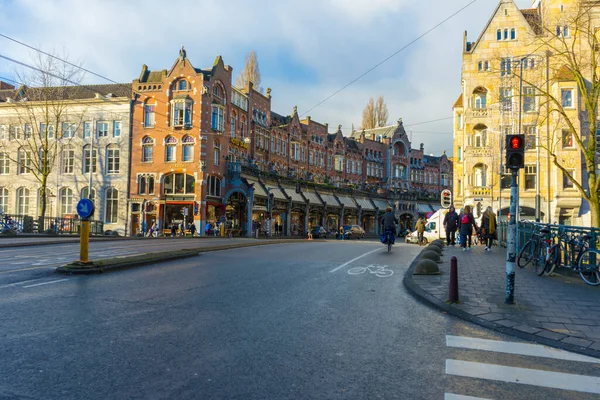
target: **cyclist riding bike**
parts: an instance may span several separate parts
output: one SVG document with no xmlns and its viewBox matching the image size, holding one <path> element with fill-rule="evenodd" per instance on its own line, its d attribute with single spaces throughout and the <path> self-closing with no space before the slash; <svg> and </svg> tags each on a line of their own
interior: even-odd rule
<svg viewBox="0 0 600 400">
<path fill-rule="evenodd" d="M 386 242 L 391 240 L 391 244 L 395 242 L 395 235 L 397 228 L 398 221 L 393 212 L 392 207 L 387 207 L 384 215 L 382 221 L 383 226 L 383 230 L 386 236 Z"/>
</svg>

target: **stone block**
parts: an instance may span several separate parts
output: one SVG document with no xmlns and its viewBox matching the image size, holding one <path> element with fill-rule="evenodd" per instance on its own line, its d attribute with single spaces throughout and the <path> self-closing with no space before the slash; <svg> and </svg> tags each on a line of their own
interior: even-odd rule
<svg viewBox="0 0 600 400">
<path fill-rule="evenodd" d="M 442 263 L 440 255 L 437 252 L 429 250 L 426 250 L 422 253 L 421 258 L 422 259 L 428 259 L 433 261 L 437 263 Z"/>
<path fill-rule="evenodd" d="M 439 275 L 440 273 L 439 268 L 436 262 L 430 259 L 422 258 L 417 264 L 413 273 L 415 275 Z"/>
</svg>

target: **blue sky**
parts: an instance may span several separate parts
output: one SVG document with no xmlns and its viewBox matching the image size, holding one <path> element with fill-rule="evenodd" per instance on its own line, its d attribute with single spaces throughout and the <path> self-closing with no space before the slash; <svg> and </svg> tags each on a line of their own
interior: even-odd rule
<svg viewBox="0 0 600 400">
<path fill-rule="evenodd" d="M 169 68 L 178 55 L 179 48 L 184 45 L 190 60 L 196 67 L 209 68 L 218 54 L 234 69 L 234 76 L 242 69 L 245 53 L 253 49 L 257 52 L 262 78 L 262 87 L 272 87 L 273 110 L 281 114 L 290 114 L 295 104 L 302 114 L 355 78 L 467 4 L 470 0 L 264 0 L 200 0 L 193 2 L 186 0 L 127 0 L 0 0 L 0 32 L 42 49 L 69 55 L 69 60 L 82 63 L 84 67 L 116 81 L 129 82 L 137 77 L 144 62 L 151 69 Z M 346 135 L 352 126 L 360 127 L 363 107 L 370 97 L 383 95 L 388 105 L 390 124 L 402 118 L 412 136 L 414 148 L 423 142 L 427 153 L 439 154 L 444 150 L 452 154 L 451 120 L 409 127 L 413 124 L 452 116 L 451 107 L 460 93 L 460 74 L 463 31 L 467 29 L 470 42 L 475 40 L 498 4 L 498 0 L 477 0 L 473 5 L 322 105 L 308 113 L 314 120 L 329 124 L 331 129 L 341 124 Z M 0 54 L 26 62 L 33 61 L 32 51 L 0 37 Z M 0 75 L 13 79 L 16 66 L 0 59 Z M 86 76 L 87 83 L 107 83 L 97 77 Z M 532 0 L 515 1 L 522 8 L 530 7 Z"/>
</svg>

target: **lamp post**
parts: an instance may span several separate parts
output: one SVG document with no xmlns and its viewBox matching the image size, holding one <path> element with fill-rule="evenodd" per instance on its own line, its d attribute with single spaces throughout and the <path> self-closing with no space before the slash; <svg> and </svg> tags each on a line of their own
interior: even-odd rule
<svg viewBox="0 0 600 400">
<path fill-rule="evenodd" d="M 268 228 L 267 230 L 268 238 L 271 238 L 272 234 L 272 226 L 273 228 L 272 219 L 272 209 L 271 192 L 272 188 L 271 187 L 267 187 L 267 212 L 269 213 Z"/>
</svg>

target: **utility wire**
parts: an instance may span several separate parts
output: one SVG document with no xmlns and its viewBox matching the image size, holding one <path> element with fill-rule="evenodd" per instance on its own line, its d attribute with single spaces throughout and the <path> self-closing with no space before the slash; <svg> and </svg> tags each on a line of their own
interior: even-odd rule
<svg viewBox="0 0 600 400">
<path fill-rule="evenodd" d="M 304 116 L 304 115 L 318 107 L 356 82 L 395 56 L 440 26 L 476 2 L 478 0 L 472 0 L 472 1 L 455 12 L 428 30 L 419 36 L 414 39 L 404 46 L 360 75 L 317 104 L 303 113 L 300 117 Z"/>
</svg>

